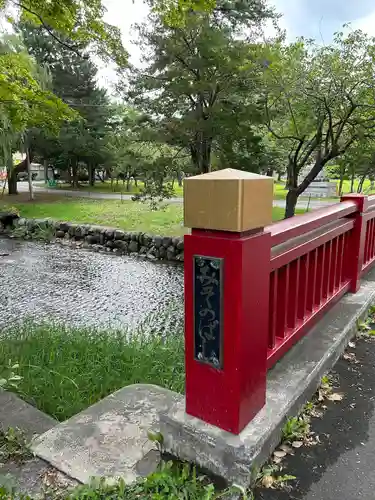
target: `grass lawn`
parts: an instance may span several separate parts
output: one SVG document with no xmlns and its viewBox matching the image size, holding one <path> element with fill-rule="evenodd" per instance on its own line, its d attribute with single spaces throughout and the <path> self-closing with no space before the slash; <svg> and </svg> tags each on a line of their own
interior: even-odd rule
<svg viewBox="0 0 375 500">
<path fill-rule="evenodd" d="M 126 230 L 147 232 L 152 234 L 171 235 L 181 235 L 188 231 L 182 226 L 183 212 L 182 204 L 174 203 L 168 204 L 163 210 L 151 211 L 147 204 L 125 200 L 126 201 L 71 198 L 45 194 L 37 194 L 36 200 L 32 202 L 28 201 L 28 193 L 23 193 L 17 196 L 3 196 L 0 200 L 0 210 L 5 210 L 14 207 L 18 209 L 21 216 L 29 218 L 42 218 L 49 217 L 54 219 L 87 224 L 95 224 L 119 228 Z M 284 209 L 277 207 L 273 207 L 273 221 L 281 220 L 284 215 Z"/>
<path fill-rule="evenodd" d="M 22 377 L 18 387 L 19 395 L 56 419 L 62 421 L 79 412 L 116 390 L 135 383 L 147 383 L 156 384 L 178 392 L 184 392 L 184 345 L 182 332 L 169 332 L 165 339 L 155 336 L 147 336 L 141 331 L 131 333 L 72 328 L 52 323 L 36 324 L 29 321 L 23 324 L 10 326 L 0 341 L 0 378 L 7 378 L 7 368 L 10 362 L 19 364 L 18 374 Z"/>
</svg>

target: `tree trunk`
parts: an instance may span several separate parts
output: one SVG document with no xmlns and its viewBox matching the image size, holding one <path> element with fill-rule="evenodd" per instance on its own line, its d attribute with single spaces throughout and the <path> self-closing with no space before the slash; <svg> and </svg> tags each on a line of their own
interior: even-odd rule
<svg viewBox="0 0 375 500">
<path fill-rule="evenodd" d="M 88 167 L 89 184 L 90 186 L 94 186 L 95 184 L 95 166 L 94 168 L 92 164 L 89 164 Z"/>
<path fill-rule="evenodd" d="M 355 176 L 355 172 L 354 169 L 351 175 L 351 182 L 350 193 L 353 193 L 354 191 L 354 186 Z"/>
<path fill-rule="evenodd" d="M 361 193 L 363 189 L 364 182 L 367 176 L 366 174 L 362 176 L 358 184 L 357 191 L 357 193 Z"/>
<path fill-rule="evenodd" d="M 177 179 L 179 188 L 180 187 L 182 187 L 183 181 L 183 175 L 182 171 L 178 171 L 177 174 Z"/>
<path fill-rule="evenodd" d="M 49 179 L 48 170 L 48 160 L 44 159 L 43 163 L 44 169 L 44 182 L 47 183 Z"/>
<path fill-rule="evenodd" d="M 14 167 L 13 166 L 13 160 L 11 154 L 7 162 L 7 172 L 8 190 L 8 194 L 11 195 L 16 195 L 18 194 L 17 185 L 17 173 Z"/>
<path fill-rule="evenodd" d="M 280 171 L 278 174 L 278 179 L 277 179 L 280 183 L 282 178 L 282 174 Z"/>
<path fill-rule="evenodd" d="M 197 133 L 196 137 L 194 142 L 190 144 L 190 148 L 191 158 L 192 162 L 196 168 L 197 172 L 201 174 L 205 173 L 209 173 L 211 170 L 210 160 L 211 158 L 211 139 L 207 139 L 203 138 L 201 133 Z"/>
<path fill-rule="evenodd" d="M 202 146 L 202 173 L 209 173 L 211 170 L 210 160 L 211 156 L 211 141 L 209 140 L 204 140 Z"/>
<path fill-rule="evenodd" d="M 72 184 L 73 188 L 79 188 L 78 175 L 78 168 L 77 161 L 73 161 L 72 168 Z"/>
<path fill-rule="evenodd" d="M 346 168 L 345 166 L 341 165 L 340 166 L 340 177 L 339 184 L 338 193 L 340 197 L 343 195 L 343 187 L 344 179 Z"/>
<path fill-rule="evenodd" d="M 26 148 L 26 156 L 27 166 L 28 180 L 29 190 L 30 200 L 33 201 L 34 199 L 34 191 L 32 181 L 31 165 L 29 152 L 29 148 L 27 146 Z"/>
<path fill-rule="evenodd" d="M 298 198 L 298 195 L 295 189 L 290 189 L 287 194 L 286 199 L 285 215 L 285 219 L 293 217 L 295 215 L 295 211 Z"/>
<path fill-rule="evenodd" d="M 126 182 L 126 191 L 130 191 L 130 182 L 131 178 L 130 175 L 127 175 Z"/>
</svg>

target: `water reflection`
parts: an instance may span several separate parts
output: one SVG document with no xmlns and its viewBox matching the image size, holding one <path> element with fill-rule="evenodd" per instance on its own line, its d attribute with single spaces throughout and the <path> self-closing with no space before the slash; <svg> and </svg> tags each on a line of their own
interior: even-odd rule
<svg viewBox="0 0 375 500">
<path fill-rule="evenodd" d="M 54 245 L 16 240 L 0 239 L 0 304 L 1 308 L 0 329 L 12 322 L 32 316 L 36 320 L 54 318 L 72 325 L 79 325 L 116 328 L 129 327 L 144 324 L 146 328 L 169 333 L 181 328 L 183 317 L 183 267 L 153 263 L 134 257 L 127 257 L 95 253 Z"/>
</svg>

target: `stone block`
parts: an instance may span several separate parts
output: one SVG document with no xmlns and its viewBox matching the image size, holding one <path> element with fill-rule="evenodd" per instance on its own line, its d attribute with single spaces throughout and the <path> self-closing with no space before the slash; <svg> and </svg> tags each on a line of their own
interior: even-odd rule
<svg viewBox="0 0 375 500">
<path fill-rule="evenodd" d="M 114 233 L 114 239 L 117 240 L 123 240 L 125 235 L 124 231 L 118 230 L 117 229 Z"/>
<path fill-rule="evenodd" d="M 155 235 L 153 239 L 153 243 L 155 247 L 156 248 L 160 248 L 162 244 L 162 237 L 158 235 Z"/>
<path fill-rule="evenodd" d="M 32 450 L 36 455 L 50 463 L 61 471 L 83 483 L 88 483 L 92 477 L 122 477 L 127 482 L 132 482 L 142 475 L 147 475 L 155 470 L 160 460 L 159 454 L 154 454 L 155 446 L 148 438 L 148 431 L 159 432 L 159 414 L 166 411 L 183 396 L 157 386 L 137 384 L 125 387 L 50 430 L 35 440 L 32 445 Z"/>
<path fill-rule="evenodd" d="M 129 244 L 128 249 L 130 253 L 134 253 L 138 252 L 139 246 L 138 242 L 131 240 Z"/>
<path fill-rule="evenodd" d="M 167 248 L 171 245 L 172 241 L 172 238 L 170 237 L 163 237 L 162 242 L 162 246 L 166 248 Z"/>
</svg>

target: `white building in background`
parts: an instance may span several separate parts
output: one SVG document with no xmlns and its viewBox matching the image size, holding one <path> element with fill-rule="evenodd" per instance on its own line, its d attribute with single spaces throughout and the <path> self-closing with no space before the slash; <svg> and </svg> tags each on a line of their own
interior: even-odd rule
<svg viewBox="0 0 375 500">
<path fill-rule="evenodd" d="M 320 198 L 326 198 L 335 197 L 337 194 L 337 186 L 335 182 L 330 181 L 326 173 L 324 168 L 311 183 L 308 188 L 304 191 L 303 196 L 308 196 Z M 298 182 L 299 184 L 303 181 L 307 174 L 311 171 L 312 165 L 306 165 L 300 172 L 298 178 Z"/>
</svg>

